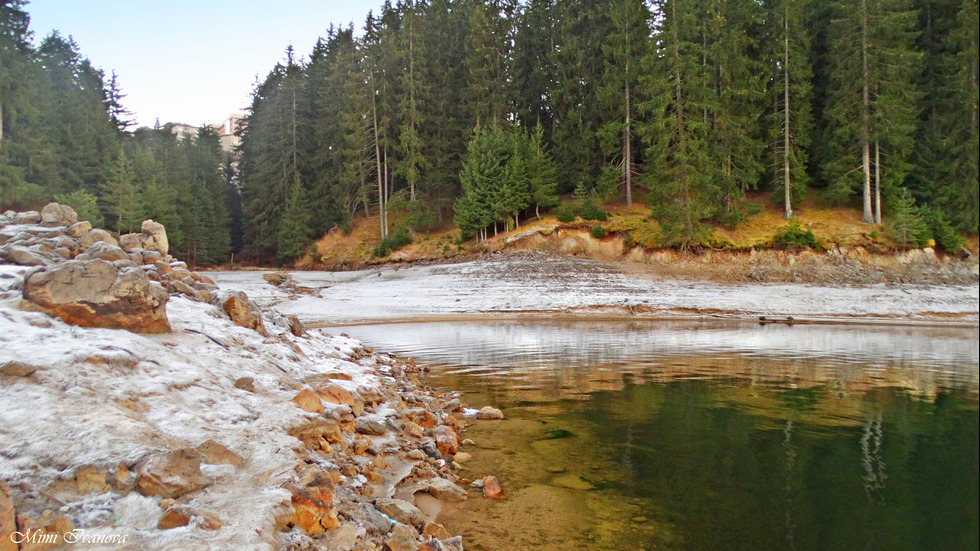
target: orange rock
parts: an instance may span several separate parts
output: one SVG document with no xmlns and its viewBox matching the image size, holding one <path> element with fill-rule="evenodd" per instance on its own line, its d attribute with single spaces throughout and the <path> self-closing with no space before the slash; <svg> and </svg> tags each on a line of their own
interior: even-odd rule
<svg viewBox="0 0 980 551">
<path fill-rule="evenodd" d="M 239 291 L 232 291 L 222 304 L 222 308 L 229 317 L 236 325 L 252 329 L 264 336 L 268 336 L 262 318 L 252 311 L 251 307 L 248 303 L 248 298 L 246 294 Z"/>
<path fill-rule="evenodd" d="M 165 498 L 174 498 L 189 492 L 195 491 L 211 484 L 211 480 L 200 472 L 201 457 L 200 453 L 190 447 L 178 450 L 152 455 L 138 467 L 137 491 L 146 496 L 159 495 Z"/>
<path fill-rule="evenodd" d="M 169 506 L 158 523 L 158 529 L 170 529 L 183 526 L 187 526 L 193 518 L 200 517 L 201 521 L 199 527 L 205 530 L 218 530 L 224 525 L 216 516 L 210 513 L 198 510 L 184 504 L 175 503 Z"/>
<path fill-rule="evenodd" d="M 78 490 L 83 493 L 95 492 L 100 494 L 110 491 L 110 487 L 106 482 L 106 470 L 98 470 L 91 466 L 87 466 L 80 470 L 77 474 L 75 479 Z"/>
<path fill-rule="evenodd" d="M 484 496 L 488 499 L 505 499 L 507 496 L 503 491 L 497 480 L 494 476 L 488 476 L 483 479 L 483 486 Z"/>
<path fill-rule="evenodd" d="M 323 405 L 319 397 L 314 392 L 305 388 L 289 401 L 296 403 L 295 404 L 305 411 L 315 413 L 321 413 L 323 410 Z"/>
<path fill-rule="evenodd" d="M 17 529 L 15 511 L 12 501 L 12 491 L 4 480 L 0 478 L 0 551 L 18 551 L 18 545 L 11 540 L 11 536 Z"/>
<path fill-rule="evenodd" d="M 354 404 L 354 399 L 351 392 L 336 384 L 329 384 L 318 389 L 316 393 L 325 402 L 336 404 L 345 404 L 353 408 Z"/>
<path fill-rule="evenodd" d="M 320 449 L 320 440 L 322 439 L 329 443 L 343 445 L 344 441 L 340 427 L 337 423 L 328 421 L 321 419 L 317 419 L 288 430 L 288 434 L 302 441 L 307 449 L 314 450 Z"/>
<path fill-rule="evenodd" d="M 446 539 L 450 537 L 448 530 L 443 525 L 432 522 L 425 522 L 422 533 L 426 535 L 429 535 L 437 539 Z"/>
<path fill-rule="evenodd" d="M 318 476 L 313 485 L 293 491 L 291 501 L 295 512 L 290 523 L 303 529 L 308 535 L 313 536 L 337 528 L 340 524 L 336 514 L 336 510 L 332 507 L 334 498 L 333 485 L 328 478 Z"/>
<path fill-rule="evenodd" d="M 212 439 L 209 439 L 196 448 L 202 455 L 207 463 L 216 464 L 228 464 L 239 467 L 243 464 L 242 458 L 223 445 Z"/>
<path fill-rule="evenodd" d="M 448 426 L 443 425 L 433 429 L 433 434 L 435 438 L 437 448 L 444 457 L 454 456 L 459 450 L 459 439 L 457 434 Z"/>
</svg>

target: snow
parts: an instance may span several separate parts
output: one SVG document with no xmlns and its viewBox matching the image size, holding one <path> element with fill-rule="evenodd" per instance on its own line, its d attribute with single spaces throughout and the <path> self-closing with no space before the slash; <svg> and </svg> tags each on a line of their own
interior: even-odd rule
<svg viewBox="0 0 980 551">
<path fill-rule="evenodd" d="M 575 263 L 544 256 L 537 262 L 507 259 L 481 260 L 451 265 L 388 267 L 349 272 L 292 272 L 297 283 L 314 289 L 316 294 L 292 296 L 262 280 L 262 272 L 217 272 L 210 274 L 220 285 L 244 289 L 254 301 L 285 314 L 295 314 L 307 324 L 325 325 L 451 317 L 460 315 L 593 314 L 627 315 L 630 307 L 648 309 L 655 316 L 788 316 L 812 318 L 900 318 L 912 320 L 940 320 L 952 317 L 973 324 L 980 318 L 980 285 L 961 286 L 899 285 L 883 284 L 859 287 L 828 287 L 798 284 L 730 284 L 644 278 L 605 268 L 601 263 L 576 259 Z"/>
<path fill-rule="evenodd" d="M 271 524 L 279 507 L 290 500 L 290 493 L 285 488 L 299 462 L 299 442 L 285 431 L 314 417 L 289 402 L 305 377 L 324 372 L 345 372 L 353 380 L 337 382 L 351 389 L 379 384 L 379 377 L 347 359 L 359 343 L 314 330 L 300 339 L 269 323 L 270 338 L 232 324 L 217 307 L 171 296 L 167 310 L 173 329 L 171 334 L 144 336 L 121 330 L 75 328 L 43 314 L 17 310 L 18 295 L 0 299 L 0 364 L 15 360 L 39 367 L 31 377 L 4 376 L 0 390 L 0 476 L 12 486 L 48 487 L 56 481 L 68 488 L 79 470 L 90 465 L 113 472 L 121 462 L 130 467 L 150 453 L 198 445 L 211 438 L 245 458 L 244 467 L 203 464 L 202 471 L 216 482 L 193 496 L 190 505 L 217 515 L 225 524 L 217 533 L 189 528 L 153 530 L 161 514 L 159 497 L 108 494 L 79 497 L 73 490 L 53 494 L 66 505 L 56 514 L 68 514 L 83 529 L 116 518 L 112 526 L 101 526 L 91 532 L 126 535 L 128 548 L 275 548 L 277 535 Z M 244 376 L 255 377 L 255 394 L 233 387 L 236 380 Z M 15 281 L 2 274 L 24 272 L 3 267 L 0 282 Z"/>
</svg>

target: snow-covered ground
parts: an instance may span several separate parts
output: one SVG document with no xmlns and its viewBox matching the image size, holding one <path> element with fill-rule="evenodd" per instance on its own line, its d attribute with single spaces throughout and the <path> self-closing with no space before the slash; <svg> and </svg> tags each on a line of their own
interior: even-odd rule
<svg viewBox="0 0 980 551">
<path fill-rule="evenodd" d="M 614 265 L 585 259 L 539 255 L 518 258 L 508 257 L 447 265 L 388 267 L 348 272 L 293 272 L 297 284 L 311 288 L 314 294 L 294 296 L 263 281 L 262 272 L 250 271 L 209 273 L 221 286 L 245 290 L 253 300 L 286 314 L 295 314 L 306 323 L 323 325 L 464 315 L 545 313 L 629 315 L 630 309 L 642 316 L 791 316 L 810 319 L 893 319 L 976 323 L 980 317 L 980 286 L 880 285 L 857 287 L 825 287 L 801 284 L 728 284 L 683 280 L 667 280 L 626 274 L 616 269 Z"/>
<path fill-rule="evenodd" d="M 378 386 L 381 376 L 372 367 L 373 358 L 360 359 L 361 365 L 347 360 L 360 345 L 351 339 L 311 330 L 305 337 L 294 337 L 286 330 L 267 322 L 270 338 L 233 324 L 218 307 L 173 295 L 166 306 L 173 333 L 145 336 L 122 330 L 78 328 L 41 313 L 18 310 L 19 293 L 4 293 L 27 268 L 3 266 L 0 277 L 0 331 L 0 365 L 18 361 L 37 370 L 30 376 L 4 376 L 0 391 L 0 478 L 27 497 L 16 501 L 37 504 L 17 513 L 38 517 L 44 509 L 73 519 L 79 528 L 95 527 L 88 533 L 125 536 L 126 544 L 112 549 L 274 549 L 280 541 L 273 523 L 276 515 L 289 508 L 291 493 L 286 489 L 304 455 L 296 451 L 298 443 L 286 430 L 321 416 L 301 410 L 289 401 L 297 392 L 297 385 L 307 377 L 324 372 L 345 373 L 351 379 L 335 381 L 349 390 Z M 157 531 L 161 499 L 132 492 L 76 492 L 75 479 L 86 466 L 112 474 L 123 464 L 131 469 L 148 454 L 182 448 L 195 448 L 211 438 L 245 459 L 242 466 L 204 464 L 201 471 L 215 483 L 194 494 L 188 505 L 215 514 L 224 524 L 218 531 L 200 530 L 193 525 Z M 235 387 L 241 377 L 254 377 L 255 393 Z"/>
</svg>

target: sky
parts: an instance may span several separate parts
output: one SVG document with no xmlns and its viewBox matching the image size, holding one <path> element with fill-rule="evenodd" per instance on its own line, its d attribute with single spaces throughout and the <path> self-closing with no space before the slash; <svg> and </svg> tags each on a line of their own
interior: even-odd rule
<svg viewBox="0 0 980 551">
<path fill-rule="evenodd" d="M 114 70 L 125 97 L 122 102 L 134 115 L 139 125 L 152 126 L 158 118 L 161 123 L 178 122 L 197 126 L 207 123 L 219 123 L 231 113 L 244 111 L 257 78 L 263 79 L 277 62 L 284 59 L 286 47 L 291 43 L 298 55 L 309 56 L 319 36 L 324 36 L 330 24 L 345 26 L 353 22 L 356 29 L 362 28 L 368 12 L 377 13 L 381 0 L 32 0 L 27 6 L 36 45 L 55 29 L 75 40 L 84 56 L 108 75 Z"/>
</svg>

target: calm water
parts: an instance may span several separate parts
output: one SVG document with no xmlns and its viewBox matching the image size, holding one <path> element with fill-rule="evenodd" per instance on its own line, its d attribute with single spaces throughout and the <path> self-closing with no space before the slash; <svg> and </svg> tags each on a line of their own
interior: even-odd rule
<svg viewBox="0 0 980 551">
<path fill-rule="evenodd" d="M 468 550 L 524 549 L 847 550 L 978 550 L 978 363 L 978 329 L 766 325 L 722 323 L 613 323 L 483 322 L 479 323 L 431 323 L 346 327 L 341 330 L 379 348 L 433 364 L 430 385 L 463 390 L 463 400 L 475 407 L 490 404 L 503 408 L 508 418 L 501 422 L 476 422 L 463 436 L 477 441 L 463 475 L 475 479 L 493 473 L 509 496 L 504 502 L 474 498 L 439 519 L 463 536 Z"/>
</svg>

